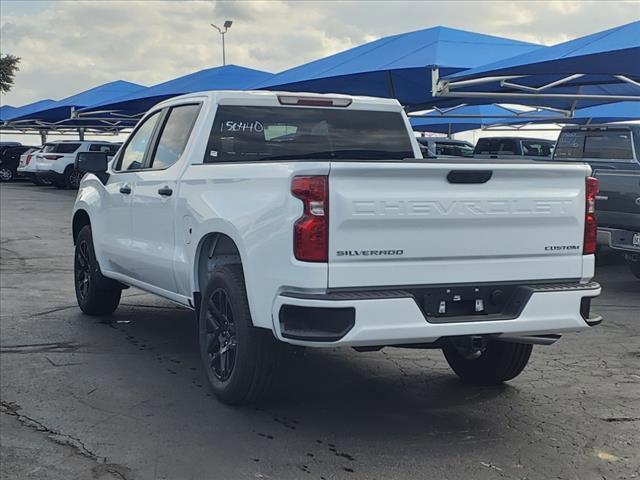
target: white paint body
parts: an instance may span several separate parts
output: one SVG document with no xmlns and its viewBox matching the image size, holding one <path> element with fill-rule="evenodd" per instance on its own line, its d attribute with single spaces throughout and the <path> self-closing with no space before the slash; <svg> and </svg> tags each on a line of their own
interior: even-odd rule
<svg viewBox="0 0 640 480">
<path fill-rule="evenodd" d="M 36 153 L 30 153 L 28 151 L 21 155 L 19 165 L 17 169 L 18 172 L 24 174 L 35 173 L 37 170 L 37 164 Z M 27 164 L 27 158 L 31 154 L 31 158 Z"/>
<path fill-rule="evenodd" d="M 208 92 L 175 98 L 157 105 L 148 114 L 168 106 L 199 102 L 203 105 L 181 158 L 165 171 L 142 170 L 120 173 L 109 170 L 110 177 L 105 185 L 94 175 L 84 176 L 73 211 L 85 210 L 90 218 L 97 259 L 104 275 L 187 306 L 194 306 L 194 294 L 206 288 L 198 283 L 197 262 L 203 238 L 215 232 L 233 239 L 240 253 L 253 325 L 271 330 L 281 341 L 314 346 L 398 344 L 431 341 L 443 336 L 491 333 L 498 331 L 511 334 L 544 334 L 589 329 L 579 312 L 581 297 L 599 295 L 600 289 L 534 293 L 522 314 L 512 321 L 429 324 L 412 299 L 378 299 L 339 301 L 283 297 L 284 292 L 322 294 L 334 288 L 362 288 L 444 284 L 572 280 L 587 283 L 594 274 L 594 256 L 582 256 L 585 201 L 585 178 L 591 170 L 583 164 L 478 163 L 472 159 L 460 161 L 370 162 L 290 161 L 202 163 L 218 105 L 281 106 L 273 92 Z M 302 214 L 302 203 L 290 193 L 292 177 L 302 175 L 329 175 L 329 263 L 309 263 L 296 260 L 293 251 L 293 224 Z M 284 303 L 306 306 L 353 306 L 356 310 L 356 326 L 338 342 L 320 343 L 283 339 L 277 313 Z M 487 184 L 451 185 L 445 177 L 452 169 L 493 170 L 493 177 Z M 396 100 L 354 97 L 350 109 L 394 111 L 404 115 Z M 337 251 L 402 249 L 402 257 L 364 257 L 338 256 Z M 544 248 L 550 245 L 576 245 L 576 250 L 551 252 Z M 415 156 L 421 158 L 419 147 L 405 117 Z M 157 189 L 168 185 L 174 192 L 170 198 L 158 196 Z M 131 194 L 123 195 L 118 190 L 125 185 L 131 188 Z"/>
</svg>

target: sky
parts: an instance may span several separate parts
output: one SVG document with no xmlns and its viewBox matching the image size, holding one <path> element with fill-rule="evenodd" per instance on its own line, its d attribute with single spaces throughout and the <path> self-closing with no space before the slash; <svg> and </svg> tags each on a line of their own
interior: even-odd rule
<svg viewBox="0 0 640 480">
<path fill-rule="evenodd" d="M 209 23 L 222 24 L 227 18 L 234 22 L 225 38 L 227 63 L 276 72 L 388 35 L 440 25 L 550 45 L 640 19 L 640 1 L 402 1 L 233 1 L 100 1 L 23 1 L 1 0 L 0 5 L 0 52 L 18 55 L 22 59 L 13 90 L 0 98 L 0 103 L 18 106 L 45 98 L 60 99 L 105 82 L 122 79 L 146 85 L 151 85 L 205 68 L 220 65 L 222 61 L 220 36 Z"/>
</svg>

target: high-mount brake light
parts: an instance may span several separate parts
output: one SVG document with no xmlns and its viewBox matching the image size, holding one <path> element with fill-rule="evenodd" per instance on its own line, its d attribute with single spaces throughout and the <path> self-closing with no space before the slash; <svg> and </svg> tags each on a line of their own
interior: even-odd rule
<svg viewBox="0 0 640 480">
<path fill-rule="evenodd" d="M 598 181 L 596 178 L 590 177 L 586 177 L 585 214 L 585 221 L 583 245 L 583 254 L 586 255 L 595 254 L 597 245 L 597 223 L 595 213 L 595 204 L 596 196 L 599 190 Z"/>
<path fill-rule="evenodd" d="M 303 215 L 294 223 L 294 237 L 293 244 L 295 258 L 300 261 L 313 262 L 328 262 L 328 256 L 329 215 L 328 194 L 328 176 L 299 176 L 292 179 L 291 189 L 292 195 L 303 201 Z"/>
<path fill-rule="evenodd" d="M 279 95 L 278 100 L 281 105 L 313 106 L 322 107 L 348 107 L 352 102 L 352 98 L 324 97 L 292 96 L 287 95 Z"/>
</svg>

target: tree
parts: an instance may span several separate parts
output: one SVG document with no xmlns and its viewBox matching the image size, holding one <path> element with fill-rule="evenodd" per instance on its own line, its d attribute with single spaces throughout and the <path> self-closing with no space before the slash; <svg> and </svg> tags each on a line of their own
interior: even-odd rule
<svg viewBox="0 0 640 480">
<path fill-rule="evenodd" d="M 4 55 L 0 54 L 0 92 L 5 93 L 9 92 L 13 86 L 15 73 L 19 70 L 20 57 L 9 54 Z"/>
</svg>

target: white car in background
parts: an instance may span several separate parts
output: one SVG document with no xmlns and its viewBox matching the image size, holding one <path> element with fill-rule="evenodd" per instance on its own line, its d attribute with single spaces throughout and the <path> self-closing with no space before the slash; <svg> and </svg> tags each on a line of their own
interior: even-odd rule
<svg viewBox="0 0 640 480">
<path fill-rule="evenodd" d="M 114 143 L 102 141 L 77 141 L 63 140 L 65 141 L 47 142 L 39 153 L 35 155 L 36 165 L 36 179 L 43 183 L 48 182 L 59 188 L 77 189 L 82 178 L 83 174 L 75 169 L 74 165 L 77 154 L 81 152 L 105 152 L 109 158 L 113 157 L 120 147 L 119 143 Z"/>
<path fill-rule="evenodd" d="M 17 171 L 20 176 L 29 180 L 35 184 L 41 186 L 51 185 L 50 181 L 43 178 L 37 178 L 36 173 L 37 169 L 36 165 L 37 163 L 36 154 L 42 151 L 42 147 L 41 147 L 28 150 L 21 155 L 19 164 Z"/>
</svg>

